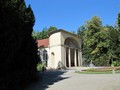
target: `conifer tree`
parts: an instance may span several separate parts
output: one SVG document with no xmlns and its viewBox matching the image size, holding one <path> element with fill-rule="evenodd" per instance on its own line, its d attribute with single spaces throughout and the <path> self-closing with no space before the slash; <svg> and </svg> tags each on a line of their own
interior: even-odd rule
<svg viewBox="0 0 120 90">
<path fill-rule="evenodd" d="M 18 88 L 15 86 L 18 86 L 22 84 L 23 83 L 24 85 L 26 81 L 31 82 L 28 80 L 33 80 L 31 79 L 35 76 L 36 68 L 36 64 L 38 63 L 37 48 L 37 44 L 35 40 L 32 37 L 33 26 L 35 21 L 34 15 L 32 10 L 30 6 L 26 7 L 24 0 L 1 0 L 0 3 L 0 90 L 18 90 Z M 20 88 L 22 86 L 18 87 Z M 20 90 L 24 90 L 22 89 L 20 89 Z M 17 89 L 15 89 L 16 87 Z"/>
</svg>

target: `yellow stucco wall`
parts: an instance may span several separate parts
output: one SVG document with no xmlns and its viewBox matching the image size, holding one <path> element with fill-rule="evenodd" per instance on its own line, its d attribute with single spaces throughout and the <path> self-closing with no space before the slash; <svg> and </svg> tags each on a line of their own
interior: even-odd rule
<svg viewBox="0 0 120 90">
<path fill-rule="evenodd" d="M 58 64 L 59 61 L 63 62 L 64 65 L 65 55 L 65 50 L 64 45 L 65 39 L 69 38 L 69 37 L 74 39 L 77 43 L 79 47 L 80 51 L 81 49 L 81 40 L 78 36 L 77 38 L 77 35 L 70 33 L 66 31 L 57 31 L 53 33 L 49 36 L 49 59 L 48 64 L 50 65 L 47 65 L 51 68 L 57 68 Z M 54 59 L 52 54 L 52 53 L 54 53 Z"/>
</svg>

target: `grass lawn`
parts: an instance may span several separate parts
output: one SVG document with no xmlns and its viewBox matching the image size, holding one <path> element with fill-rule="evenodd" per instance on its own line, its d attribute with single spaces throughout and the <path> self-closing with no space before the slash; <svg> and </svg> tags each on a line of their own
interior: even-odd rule
<svg viewBox="0 0 120 90">
<path fill-rule="evenodd" d="M 105 67 L 103 68 L 93 68 L 87 69 L 80 71 L 76 71 L 76 73 L 83 74 L 109 74 L 116 73 L 120 73 L 120 67 Z M 114 71 L 113 72 L 113 70 L 114 70 Z"/>
</svg>

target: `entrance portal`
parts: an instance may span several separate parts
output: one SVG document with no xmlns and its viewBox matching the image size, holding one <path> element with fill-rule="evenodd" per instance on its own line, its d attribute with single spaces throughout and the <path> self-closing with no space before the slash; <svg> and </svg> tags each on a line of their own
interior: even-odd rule
<svg viewBox="0 0 120 90">
<path fill-rule="evenodd" d="M 66 59 L 66 65 L 64 66 L 68 67 L 72 67 L 79 66 L 78 57 L 79 57 L 78 50 L 79 48 L 77 42 L 72 38 L 67 38 L 64 43 L 66 48 L 65 47 L 66 51 L 66 57 L 65 55 Z"/>
</svg>

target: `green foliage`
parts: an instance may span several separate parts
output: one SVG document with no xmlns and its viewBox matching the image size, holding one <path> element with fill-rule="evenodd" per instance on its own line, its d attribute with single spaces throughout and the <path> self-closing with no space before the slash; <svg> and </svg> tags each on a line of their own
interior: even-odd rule
<svg viewBox="0 0 120 90">
<path fill-rule="evenodd" d="M 77 33 L 78 36 L 82 38 L 84 34 L 84 32 L 86 29 L 85 25 L 83 25 L 79 27 Z"/>
<path fill-rule="evenodd" d="M 116 60 L 117 61 L 113 61 L 112 66 L 120 66 L 120 61 Z"/>
<path fill-rule="evenodd" d="M 57 30 L 57 28 L 53 26 L 51 26 L 47 29 L 48 28 L 43 28 L 42 32 L 37 31 L 33 31 L 32 35 L 34 39 L 38 39 L 36 40 L 40 39 L 44 39 L 48 38 L 48 33 L 53 31 Z"/>
<path fill-rule="evenodd" d="M 37 40 L 42 38 L 41 35 L 42 34 L 38 31 L 33 31 L 32 33 L 32 37 Z"/>
<path fill-rule="evenodd" d="M 82 40 L 82 44 L 83 58 L 84 58 L 86 63 L 90 63 L 91 59 L 95 65 L 98 66 L 107 66 L 111 64 L 113 60 L 117 60 L 120 61 L 119 56 L 120 58 L 120 52 L 119 54 L 120 49 L 119 44 L 120 46 L 119 38 L 120 34 L 119 33 L 119 29 L 116 28 L 112 26 L 106 25 L 107 26 L 102 26 L 102 22 L 99 17 L 94 16 L 91 20 L 87 21 L 86 24 L 78 28 L 78 34 L 81 38 Z"/>
<path fill-rule="evenodd" d="M 110 28 L 109 33 L 108 31 L 110 43 L 109 44 L 109 52 L 108 50 L 109 57 L 111 61 L 111 64 L 119 65 L 120 60 L 119 56 L 120 58 L 120 12 L 118 15 L 118 20 L 117 18 L 118 22 L 117 20 L 118 24 L 117 27 L 113 27 L 107 26 L 107 28 Z M 117 61 L 118 64 L 116 64 Z"/>
<path fill-rule="evenodd" d="M 115 29 L 111 29 L 109 32 L 109 38 L 110 42 L 109 47 L 109 52 L 108 50 L 109 56 L 110 58 L 116 60 L 120 60 L 119 57 L 119 50 L 120 52 L 119 43 L 120 43 L 118 39 L 119 39 L 119 35 L 118 30 L 114 28 Z"/>
<path fill-rule="evenodd" d="M 114 69 L 112 68 L 92 68 L 84 70 L 81 71 L 93 72 L 101 72 L 112 71 Z"/>
<path fill-rule="evenodd" d="M 94 58 L 99 58 L 99 55 L 102 49 L 103 46 L 104 48 L 104 43 L 101 42 L 104 40 L 101 39 L 102 31 L 103 30 L 102 27 L 102 23 L 100 19 L 98 17 L 94 16 L 91 20 L 87 21 L 87 22 L 85 26 L 86 30 L 83 31 L 82 42 L 83 40 L 83 51 L 84 49 L 83 53 L 85 57 L 88 61 L 88 62 L 92 60 L 90 59 L 93 59 L 93 61 L 95 64 L 94 60 L 95 61 L 97 60 Z M 89 59 L 88 57 L 89 55 Z"/>
<path fill-rule="evenodd" d="M 115 70 L 115 73 L 120 73 L 120 71 L 119 67 L 115 67 L 109 68 L 105 67 L 107 68 L 91 68 L 80 71 L 82 72 L 78 71 L 75 73 L 86 74 L 110 74 L 114 73 L 113 70 Z"/>
<path fill-rule="evenodd" d="M 50 26 L 48 29 L 48 33 L 52 31 L 54 31 L 58 29 L 54 26 Z"/>
<path fill-rule="evenodd" d="M 117 19 L 118 25 L 118 30 L 120 31 L 120 13 L 118 13 L 118 21 Z M 119 33 L 120 33 L 120 32 L 119 32 Z"/>
<path fill-rule="evenodd" d="M 24 0 L 1 0 L 0 3 L 0 63 L 0 90 L 15 90 L 20 89 L 18 90 L 23 90 L 21 86 L 21 85 L 24 81 L 28 81 L 36 75 L 36 70 L 37 72 L 36 66 L 38 62 L 37 49 L 37 44 L 35 40 L 33 39 L 31 35 L 33 30 L 33 27 L 35 20 L 33 13 L 33 12 L 30 6 L 26 7 Z M 19 88 L 16 87 L 18 86 Z"/>
<path fill-rule="evenodd" d="M 37 69 L 38 71 L 42 71 L 43 68 L 45 68 L 45 63 L 43 62 L 37 64 Z"/>
<path fill-rule="evenodd" d="M 102 72 L 91 72 L 87 71 L 89 72 L 77 72 L 75 73 L 84 74 L 112 74 L 112 71 Z M 120 72 L 120 71 L 118 72 L 119 74 Z"/>
</svg>

